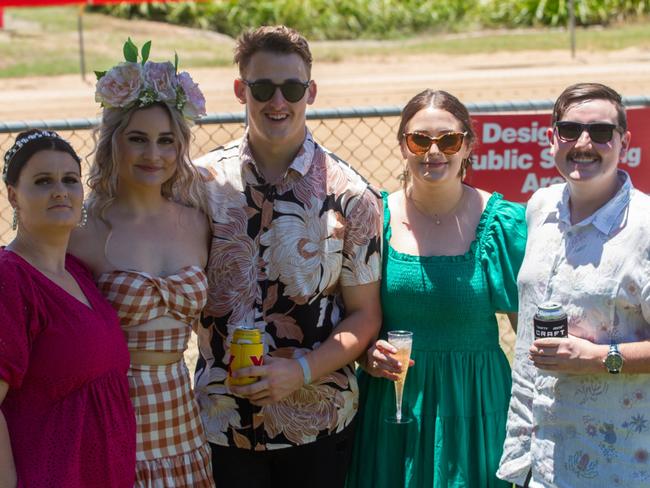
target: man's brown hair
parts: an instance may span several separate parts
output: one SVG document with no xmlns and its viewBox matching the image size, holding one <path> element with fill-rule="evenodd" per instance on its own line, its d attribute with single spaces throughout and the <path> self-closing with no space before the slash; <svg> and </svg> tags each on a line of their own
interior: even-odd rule
<svg viewBox="0 0 650 488">
<path fill-rule="evenodd" d="M 565 113 L 569 108 L 578 103 L 593 100 L 606 100 L 612 102 L 616 108 L 618 116 L 618 125 L 623 131 L 627 130 L 627 122 L 625 110 L 622 101 L 621 95 L 610 87 L 599 83 L 580 83 L 569 86 L 565 89 L 556 101 L 554 106 L 552 118 L 552 123 L 562 120 Z"/>
<path fill-rule="evenodd" d="M 258 28 L 245 31 L 238 37 L 234 52 L 234 61 L 239 67 L 240 74 L 242 76 L 250 60 L 255 53 L 262 51 L 284 54 L 298 54 L 304 62 L 307 69 L 307 76 L 311 77 L 312 56 L 309 47 L 308 43 L 304 37 L 295 30 L 282 25 L 276 26 L 263 26 Z"/>
</svg>

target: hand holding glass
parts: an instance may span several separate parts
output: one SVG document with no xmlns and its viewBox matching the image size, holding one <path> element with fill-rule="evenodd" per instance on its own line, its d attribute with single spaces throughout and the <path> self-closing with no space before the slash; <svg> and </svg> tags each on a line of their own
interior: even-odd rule
<svg viewBox="0 0 650 488">
<path fill-rule="evenodd" d="M 412 422 L 412 418 L 408 417 L 403 417 L 402 412 L 402 401 L 404 385 L 406 378 L 409 366 L 412 343 L 412 332 L 408 331 L 390 331 L 388 334 L 388 342 L 398 350 L 393 356 L 401 363 L 402 370 L 399 374 L 399 378 L 394 382 L 395 386 L 396 412 L 395 417 L 389 417 L 385 420 L 390 423 L 395 423 L 399 424 Z"/>
</svg>

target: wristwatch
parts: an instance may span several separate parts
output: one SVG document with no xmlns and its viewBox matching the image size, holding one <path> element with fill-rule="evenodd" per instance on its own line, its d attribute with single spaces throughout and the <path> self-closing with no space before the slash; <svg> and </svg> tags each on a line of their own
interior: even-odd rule
<svg viewBox="0 0 650 488">
<path fill-rule="evenodd" d="M 616 343 L 611 343 L 607 356 L 604 360 L 604 364 L 607 369 L 609 373 L 616 374 L 620 373 L 624 361 L 622 356 Z"/>
</svg>

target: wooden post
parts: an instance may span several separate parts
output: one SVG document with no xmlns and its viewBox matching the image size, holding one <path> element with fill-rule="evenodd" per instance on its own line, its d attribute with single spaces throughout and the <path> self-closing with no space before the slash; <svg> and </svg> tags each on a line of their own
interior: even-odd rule
<svg viewBox="0 0 650 488">
<path fill-rule="evenodd" d="M 576 44 L 575 31 L 575 0 L 569 0 L 569 25 L 570 35 L 571 55 L 572 59 L 575 59 Z"/>
<path fill-rule="evenodd" d="M 85 74 L 85 55 L 83 35 L 83 16 L 85 5 L 80 5 L 78 11 L 78 23 L 77 21 L 79 43 L 80 68 L 82 80 L 85 82 L 86 81 Z"/>
</svg>

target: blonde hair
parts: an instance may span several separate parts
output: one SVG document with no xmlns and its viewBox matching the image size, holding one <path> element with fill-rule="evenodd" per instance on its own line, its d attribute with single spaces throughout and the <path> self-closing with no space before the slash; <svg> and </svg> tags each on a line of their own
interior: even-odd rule
<svg viewBox="0 0 650 488">
<path fill-rule="evenodd" d="M 207 214 L 207 203 L 200 173 L 190 160 L 189 149 L 192 134 L 187 122 L 180 112 L 162 103 L 156 103 L 145 108 L 135 107 L 125 111 L 117 108 L 104 108 L 100 125 L 94 133 L 96 143 L 88 180 L 90 192 L 87 202 L 88 211 L 104 220 L 106 210 L 115 200 L 117 193 L 119 170 L 118 138 L 125 130 L 135 112 L 155 105 L 163 108 L 169 116 L 172 132 L 178 145 L 177 169 L 170 179 L 163 183 L 161 190 L 162 196 L 180 204 L 198 209 Z"/>
</svg>

